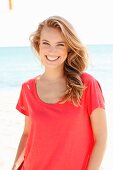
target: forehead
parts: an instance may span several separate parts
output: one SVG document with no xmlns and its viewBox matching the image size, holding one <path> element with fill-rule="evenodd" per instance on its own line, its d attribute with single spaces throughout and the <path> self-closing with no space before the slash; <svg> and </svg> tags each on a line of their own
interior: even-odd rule
<svg viewBox="0 0 113 170">
<path fill-rule="evenodd" d="M 64 40 L 63 34 L 62 33 L 60 29 L 56 28 L 49 27 L 45 26 L 42 30 L 41 32 L 40 39 L 43 40 L 41 39 L 50 40 L 48 39 L 52 40 L 50 39 L 59 40 L 57 41 L 61 40 L 59 41 Z"/>
</svg>

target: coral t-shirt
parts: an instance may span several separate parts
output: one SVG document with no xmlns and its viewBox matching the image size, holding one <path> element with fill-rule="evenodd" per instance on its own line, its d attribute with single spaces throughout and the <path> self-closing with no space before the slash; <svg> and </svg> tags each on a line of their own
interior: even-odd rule
<svg viewBox="0 0 113 170">
<path fill-rule="evenodd" d="M 63 104 L 59 102 L 52 104 L 48 104 L 41 100 L 37 93 L 36 86 L 36 81 L 37 77 L 31 79 L 23 83 L 18 102 L 16 107 L 19 111 L 25 115 L 30 117 L 31 121 L 31 128 L 29 136 L 27 142 L 25 150 L 24 162 L 21 170 L 87 170 L 88 163 L 94 144 L 94 139 L 90 120 L 90 116 L 93 110 L 97 108 L 104 108 L 104 100 L 101 88 L 97 80 L 92 76 L 87 73 L 83 73 L 81 76 L 82 80 L 86 87 L 83 94 L 81 101 L 80 106 L 75 106 L 70 102 L 68 101 Z"/>
</svg>

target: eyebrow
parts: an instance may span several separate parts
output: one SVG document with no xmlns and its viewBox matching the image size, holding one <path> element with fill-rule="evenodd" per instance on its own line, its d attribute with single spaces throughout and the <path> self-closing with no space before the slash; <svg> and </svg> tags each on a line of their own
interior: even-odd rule
<svg viewBox="0 0 113 170">
<path fill-rule="evenodd" d="M 56 44 L 61 44 L 59 43 L 65 44 L 65 42 L 63 41 L 59 41 L 61 42 L 57 42 Z M 49 43 L 49 41 L 44 39 L 41 41 L 44 41 Z"/>
</svg>

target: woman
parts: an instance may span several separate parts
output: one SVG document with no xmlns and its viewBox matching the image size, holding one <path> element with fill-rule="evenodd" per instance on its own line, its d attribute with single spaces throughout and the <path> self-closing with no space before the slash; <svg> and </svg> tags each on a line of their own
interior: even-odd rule
<svg viewBox="0 0 113 170">
<path fill-rule="evenodd" d="M 84 72 L 87 62 L 87 54 L 86 49 L 79 40 L 73 28 L 69 22 L 63 18 L 58 16 L 52 16 L 40 23 L 35 33 L 30 37 L 31 43 L 45 68 L 44 73 L 23 83 L 19 99 L 16 108 L 25 115 L 25 126 L 18 149 L 16 158 L 14 163 L 13 170 L 17 169 L 26 170 L 99 170 L 104 154 L 106 142 L 106 135 L 107 133 L 103 94 L 100 86 L 97 80 L 92 76 Z"/>
</svg>

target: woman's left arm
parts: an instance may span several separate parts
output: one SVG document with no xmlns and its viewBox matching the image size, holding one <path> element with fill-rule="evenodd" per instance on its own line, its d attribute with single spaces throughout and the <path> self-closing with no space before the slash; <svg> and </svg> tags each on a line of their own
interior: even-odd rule
<svg viewBox="0 0 113 170">
<path fill-rule="evenodd" d="M 99 170 L 104 154 L 106 146 L 107 136 L 107 128 L 106 117 L 105 110 L 101 108 L 96 108 L 98 109 L 95 109 L 92 113 L 90 117 L 91 121 L 92 128 L 94 136 L 94 138 L 95 142 L 94 147 L 92 151 L 92 154 L 91 154 L 88 166 L 88 169 L 86 170 Z"/>
</svg>

